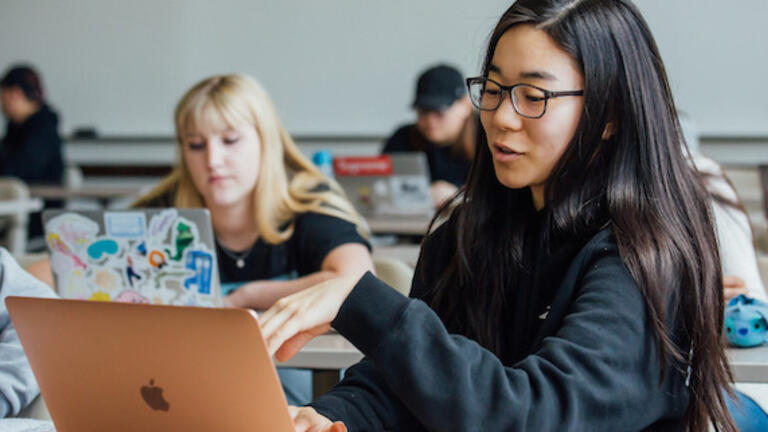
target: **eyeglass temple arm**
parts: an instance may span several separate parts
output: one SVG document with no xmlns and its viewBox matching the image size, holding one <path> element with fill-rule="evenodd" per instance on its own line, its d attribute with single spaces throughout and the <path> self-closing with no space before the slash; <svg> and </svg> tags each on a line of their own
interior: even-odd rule
<svg viewBox="0 0 768 432">
<path fill-rule="evenodd" d="M 553 98 L 551 97 L 572 96 L 578 96 L 583 95 L 583 90 L 576 90 L 572 91 L 549 91 L 548 93 L 548 97 Z"/>
</svg>

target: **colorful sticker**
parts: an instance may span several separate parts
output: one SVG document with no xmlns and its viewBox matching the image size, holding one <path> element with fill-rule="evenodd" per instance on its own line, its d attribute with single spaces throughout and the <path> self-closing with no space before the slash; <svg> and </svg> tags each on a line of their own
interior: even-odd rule
<svg viewBox="0 0 768 432">
<path fill-rule="evenodd" d="M 87 269 L 87 265 L 72 250 L 63 240 L 59 234 L 53 233 L 48 234 L 48 244 L 52 254 L 59 254 L 71 259 L 74 267 L 76 268 Z"/>
<path fill-rule="evenodd" d="M 52 252 L 50 258 L 51 266 L 52 270 L 55 275 L 63 275 L 59 277 L 61 277 L 70 273 L 74 270 L 74 261 L 71 257 L 64 254 Z"/>
<path fill-rule="evenodd" d="M 107 236 L 122 239 L 139 239 L 144 237 L 146 224 L 145 214 L 142 212 L 104 212 L 104 223 Z"/>
<path fill-rule="evenodd" d="M 97 223 L 81 215 L 73 213 L 66 213 L 57 216 L 49 220 L 46 224 L 46 233 L 53 234 L 57 234 L 60 239 L 79 252 L 83 248 L 92 243 L 99 231 L 99 227 Z"/>
<path fill-rule="evenodd" d="M 178 222 L 176 223 L 173 235 L 173 244 L 175 248 L 175 254 L 166 248 L 166 252 L 171 260 L 175 261 L 179 261 L 181 260 L 186 249 L 193 245 L 197 237 L 196 228 L 191 222 L 183 218 L 178 218 Z"/>
<path fill-rule="evenodd" d="M 113 270 L 108 268 L 101 268 L 93 271 L 90 281 L 94 287 L 100 290 L 110 292 L 114 292 L 119 289 L 121 282 L 120 275 Z"/>
<path fill-rule="evenodd" d="M 197 250 L 190 250 L 186 256 L 186 268 L 195 271 L 194 275 L 184 281 L 184 285 L 185 289 L 194 291 L 200 294 L 207 295 L 211 295 L 211 286 L 213 259 L 211 253 Z"/>
<path fill-rule="evenodd" d="M 118 302 L 131 303 L 143 303 L 147 304 L 151 301 L 137 292 L 132 290 L 124 290 L 116 297 L 114 301 Z"/>
<path fill-rule="evenodd" d="M 63 276 L 64 283 L 61 286 L 61 296 L 65 298 L 84 300 L 90 298 L 90 293 L 85 288 L 87 285 L 87 281 L 84 272 L 80 269 L 75 269 Z"/>
<path fill-rule="evenodd" d="M 148 232 L 148 239 L 151 244 L 155 245 L 164 243 L 169 229 L 179 213 L 174 209 L 167 209 L 153 216 L 150 220 Z"/>
<path fill-rule="evenodd" d="M 89 247 L 88 245 L 87 253 L 90 258 L 97 261 L 103 259 L 101 258 L 107 255 L 114 255 L 118 254 L 119 249 L 119 245 L 115 240 L 107 238 L 103 238 L 93 242 Z"/>
<path fill-rule="evenodd" d="M 112 301 L 111 297 L 107 293 L 100 291 L 98 291 L 91 295 L 90 299 L 88 300 L 95 301 L 99 301 L 108 302 Z"/>
<path fill-rule="evenodd" d="M 180 288 L 183 286 L 183 281 L 195 275 L 195 273 L 189 270 L 181 269 L 178 271 L 165 271 L 157 273 L 154 279 L 154 287 L 157 289 L 164 285 L 169 288 L 173 287 Z"/>
<path fill-rule="evenodd" d="M 151 267 L 156 268 L 154 269 L 160 270 L 167 264 L 166 255 L 162 252 L 158 250 L 154 250 L 149 253 L 147 260 Z"/>
</svg>

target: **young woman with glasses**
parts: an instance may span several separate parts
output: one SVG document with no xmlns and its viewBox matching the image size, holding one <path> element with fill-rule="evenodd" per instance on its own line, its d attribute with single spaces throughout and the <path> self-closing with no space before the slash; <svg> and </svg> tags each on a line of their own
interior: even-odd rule
<svg viewBox="0 0 768 432">
<path fill-rule="evenodd" d="M 706 188 L 688 165 L 681 144 L 681 133 L 662 61 L 647 25 L 630 0 L 518 0 L 504 13 L 491 35 L 481 77 L 467 81 L 474 105 L 480 110 L 479 144 L 467 186 L 446 222 L 427 236 L 409 300 L 371 276 L 335 278 L 282 300 L 259 318 L 269 345 L 281 360 L 290 356 L 313 335 L 332 326 L 367 356 L 350 370 L 341 383 L 307 407 L 294 409 L 296 430 L 331 430 L 343 422 L 352 430 L 515 430 L 550 431 L 707 430 L 711 422 L 721 430 L 734 431 L 721 391 L 730 379 L 722 339 L 722 278 Z"/>
</svg>

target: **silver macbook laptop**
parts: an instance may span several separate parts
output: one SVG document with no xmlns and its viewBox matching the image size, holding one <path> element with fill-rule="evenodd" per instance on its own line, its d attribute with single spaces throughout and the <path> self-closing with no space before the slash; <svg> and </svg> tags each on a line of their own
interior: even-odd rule
<svg viewBox="0 0 768 432">
<path fill-rule="evenodd" d="M 195 306 L 220 306 L 221 298 L 214 239 L 208 209 L 134 209 L 122 211 L 92 211 L 48 210 L 43 213 L 46 244 L 50 253 L 50 261 L 58 294 L 64 298 L 73 299 Z"/>
<path fill-rule="evenodd" d="M 358 211 L 365 216 L 404 215 L 402 216 L 431 215 L 433 211 L 429 188 L 429 173 L 425 154 L 418 152 L 396 153 L 373 157 L 334 158 L 334 172 L 337 180 L 349 199 Z"/>
</svg>

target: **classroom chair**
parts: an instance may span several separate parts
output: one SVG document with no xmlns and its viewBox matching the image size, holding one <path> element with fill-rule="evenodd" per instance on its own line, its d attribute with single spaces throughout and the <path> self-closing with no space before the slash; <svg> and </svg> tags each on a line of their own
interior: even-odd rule
<svg viewBox="0 0 768 432">
<path fill-rule="evenodd" d="M 414 269 L 399 259 L 388 257 L 375 257 L 373 261 L 375 271 L 377 276 L 383 281 L 398 291 L 407 296 L 410 292 L 414 271 Z"/>
<path fill-rule="evenodd" d="M 0 240 L 0 244 L 4 245 L 12 254 L 21 254 L 26 250 L 27 234 L 27 227 L 29 219 L 29 213 L 25 208 L 20 207 L 13 211 L 6 212 L 0 216 L 0 232 L 3 238 Z M 24 201 L 30 199 L 30 194 L 27 185 L 22 180 L 11 177 L 0 178 L 0 201 Z"/>
</svg>

